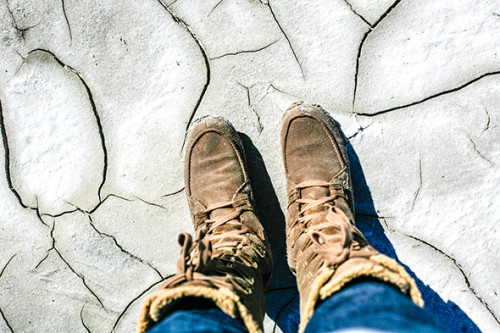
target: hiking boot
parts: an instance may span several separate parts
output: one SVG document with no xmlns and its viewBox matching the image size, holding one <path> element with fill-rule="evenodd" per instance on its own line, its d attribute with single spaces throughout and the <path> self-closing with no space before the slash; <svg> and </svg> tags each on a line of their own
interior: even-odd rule
<svg viewBox="0 0 500 333">
<path fill-rule="evenodd" d="M 250 332 L 261 332 L 265 310 L 264 287 L 270 278 L 272 269 L 272 263 L 270 247 L 254 208 L 252 194 L 248 176 L 242 142 L 231 124 L 219 118 L 202 118 L 190 132 L 187 140 L 185 152 L 185 189 L 196 235 L 194 242 L 190 234 L 182 233 L 179 237 L 181 253 L 178 263 L 178 273 L 165 281 L 158 291 L 147 298 L 140 315 L 138 331 L 142 333 L 175 309 L 175 305 L 189 297 L 198 297 L 210 300 L 225 313 L 242 321 Z"/>
<path fill-rule="evenodd" d="M 286 232 L 288 263 L 291 270 L 296 276 L 300 299 L 301 324 L 299 330 L 303 332 L 317 304 L 342 288 L 347 283 L 357 278 L 364 277 L 375 278 L 395 285 L 404 293 L 410 296 L 417 305 L 424 305 L 414 281 L 396 261 L 375 250 L 356 227 L 354 222 L 353 191 L 348 159 L 343 139 L 338 128 L 331 118 L 318 106 L 301 103 L 296 103 L 285 113 L 281 133 L 281 142 L 288 194 L 288 209 L 286 223 Z"/>
</svg>

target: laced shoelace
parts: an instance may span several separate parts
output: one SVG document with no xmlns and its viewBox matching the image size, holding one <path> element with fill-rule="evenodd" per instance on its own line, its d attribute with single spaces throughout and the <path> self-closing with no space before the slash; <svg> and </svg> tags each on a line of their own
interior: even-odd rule
<svg viewBox="0 0 500 333">
<path fill-rule="evenodd" d="M 196 236 L 194 242 L 191 234 L 181 233 L 178 238 L 178 242 L 181 248 L 181 253 L 177 265 L 178 273 L 163 284 L 165 288 L 187 281 L 195 281 L 213 287 L 227 287 L 236 286 L 246 293 L 250 292 L 249 288 L 242 283 L 239 279 L 231 278 L 231 283 L 219 277 L 225 274 L 210 276 L 205 274 L 212 274 L 218 272 L 214 259 L 221 259 L 229 267 L 247 282 L 252 283 L 242 270 L 241 264 L 248 267 L 256 267 L 250 255 L 241 252 L 236 256 L 237 247 L 244 243 L 247 238 L 245 234 L 249 232 L 247 228 L 239 222 L 232 222 L 238 220 L 241 214 L 246 211 L 254 211 L 247 199 L 217 203 L 194 215 L 196 220 L 200 226 L 196 232 Z M 208 218 L 214 210 L 222 208 L 234 208 L 234 212 L 212 219 Z M 235 228 L 215 235 L 211 232 L 224 225 L 234 223 Z M 223 257 L 229 254 L 233 260 Z M 259 256 L 265 256 L 256 249 Z M 214 255 L 214 246 L 218 253 Z M 231 241 L 224 241 L 224 239 L 231 239 Z"/>
<path fill-rule="evenodd" d="M 307 234 L 309 235 L 309 241 L 303 245 L 302 251 L 312 244 L 315 246 L 315 252 L 323 257 L 327 266 L 337 266 L 350 258 L 371 256 L 377 253 L 366 248 L 361 251 L 352 251 L 359 250 L 361 246 L 354 238 L 354 232 L 362 236 L 361 232 L 351 223 L 343 211 L 335 206 L 335 199 L 342 198 L 347 199 L 342 185 L 335 183 L 320 181 L 308 181 L 297 184 L 291 195 L 294 195 L 304 189 L 312 187 L 326 187 L 330 189 L 331 195 L 319 199 L 297 198 L 289 204 L 295 202 L 302 206 L 299 212 L 299 217 L 295 222 L 294 226 L 298 223 L 303 224 Z M 309 226 L 310 221 L 320 219 L 324 222 Z"/>
</svg>

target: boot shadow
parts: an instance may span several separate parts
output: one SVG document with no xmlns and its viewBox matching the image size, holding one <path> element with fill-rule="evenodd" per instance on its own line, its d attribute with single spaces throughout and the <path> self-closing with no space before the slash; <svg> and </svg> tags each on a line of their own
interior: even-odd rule
<svg viewBox="0 0 500 333">
<path fill-rule="evenodd" d="M 443 328 L 450 332 L 481 332 L 476 324 L 452 301 L 445 302 L 434 290 L 427 285 L 407 266 L 399 261 L 393 245 L 388 239 L 380 222 L 373 202 L 370 190 L 368 186 L 358 157 L 351 144 L 347 143 L 347 149 L 351 170 L 354 188 L 356 219 L 356 225 L 374 248 L 380 252 L 398 261 L 414 279 L 422 295 L 425 304 L 424 308 L 435 316 Z"/>
<path fill-rule="evenodd" d="M 261 155 L 248 136 L 243 133 L 238 133 L 244 146 L 249 176 L 254 194 L 255 205 L 260 219 L 270 243 L 273 257 L 273 275 L 265 291 L 266 301 L 266 315 L 274 321 L 274 327 L 272 331 L 273 333 L 278 325 L 283 332 L 296 332 L 299 324 L 298 294 L 295 277 L 289 269 L 286 257 L 285 217 L 282 211 L 268 173 Z"/>
<path fill-rule="evenodd" d="M 267 304 L 266 313 L 274 322 L 273 333 L 278 326 L 283 333 L 297 333 L 300 319 L 299 298 L 295 278 L 289 269 L 286 261 L 285 218 L 281 209 L 261 155 L 253 144 L 250 138 L 243 133 L 239 133 L 246 152 L 249 175 L 255 196 L 255 202 L 258 213 L 267 235 L 271 244 L 274 263 L 273 277 L 266 291 L 266 298 Z M 370 190 L 367 184 L 358 156 L 350 143 L 341 131 L 345 141 L 352 174 L 355 201 L 356 225 L 363 233 L 372 246 L 382 253 L 400 262 L 393 246 L 387 237 L 379 221 Z M 423 283 L 410 268 L 401 263 L 416 282 L 422 294 L 425 304 L 425 308 L 435 316 L 443 328 L 451 332 L 481 332 L 476 324 L 455 303 L 450 301 L 446 302 L 431 288 Z"/>
<path fill-rule="evenodd" d="M 285 217 L 282 211 L 261 155 L 248 136 L 242 133 L 238 133 L 243 143 L 247 160 L 247 164 L 249 176 L 254 194 L 254 199 L 257 212 L 271 246 L 273 258 L 273 274 L 266 291 L 284 288 L 294 288 L 296 284 L 295 278 L 289 269 L 286 260 L 285 221 Z"/>
</svg>

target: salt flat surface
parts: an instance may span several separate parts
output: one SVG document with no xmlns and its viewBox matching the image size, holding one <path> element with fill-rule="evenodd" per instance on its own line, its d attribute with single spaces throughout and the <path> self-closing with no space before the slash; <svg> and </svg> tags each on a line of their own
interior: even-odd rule
<svg viewBox="0 0 500 333">
<path fill-rule="evenodd" d="M 347 139 L 355 186 L 357 223 L 376 248 L 407 265 L 423 292 L 427 306 L 450 331 L 498 331 L 500 327 L 500 235 L 497 227 L 500 220 L 500 124 L 500 3 L 492 1 L 370 0 L 269 1 L 239 0 L 50 1 L 7 0 L 0 3 L 0 127 L 1 131 L 0 176 L 0 332 L 133 332 L 141 301 L 162 280 L 175 272 L 178 253 L 177 233 L 193 231 L 183 189 L 182 149 L 187 128 L 197 118 L 210 114 L 227 118 L 243 136 L 258 208 L 274 249 L 275 273 L 267 292 L 266 332 L 296 332 L 298 301 L 293 278 L 286 266 L 284 255 L 284 217 L 286 192 L 279 150 L 279 131 L 283 112 L 298 99 L 322 105 L 339 122 Z"/>
</svg>

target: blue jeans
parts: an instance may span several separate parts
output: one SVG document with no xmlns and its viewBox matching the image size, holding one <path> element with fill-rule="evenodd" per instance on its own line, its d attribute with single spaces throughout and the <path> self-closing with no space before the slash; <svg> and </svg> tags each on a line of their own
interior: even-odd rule
<svg viewBox="0 0 500 333">
<path fill-rule="evenodd" d="M 392 286 L 376 281 L 364 281 L 353 284 L 334 294 L 318 306 L 307 326 L 305 333 L 343 331 L 364 332 L 444 332 L 434 318 L 428 313 L 412 303 L 410 299 Z M 217 333 L 222 332 L 226 333 L 248 332 L 242 322 L 232 318 L 216 308 L 208 308 L 206 309 L 185 309 L 173 312 L 158 324 L 148 331 L 148 333 L 155 333 L 176 332 L 180 333 L 195 332 Z"/>
</svg>

